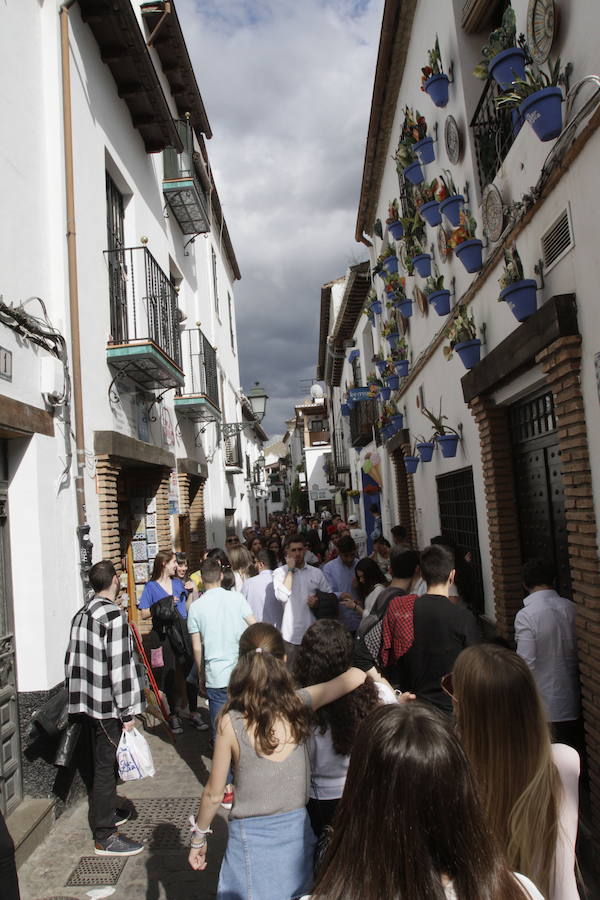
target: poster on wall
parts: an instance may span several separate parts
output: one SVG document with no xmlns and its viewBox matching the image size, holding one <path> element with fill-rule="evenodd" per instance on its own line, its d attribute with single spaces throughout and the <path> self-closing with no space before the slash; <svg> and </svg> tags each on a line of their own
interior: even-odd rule
<svg viewBox="0 0 600 900">
<path fill-rule="evenodd" d="M 168 508 L 169 515 L 175 515 L 179 514 L 179 485 L 177 473 L 173 471 L 170 476 L 169 483 Z"/>
</svg>

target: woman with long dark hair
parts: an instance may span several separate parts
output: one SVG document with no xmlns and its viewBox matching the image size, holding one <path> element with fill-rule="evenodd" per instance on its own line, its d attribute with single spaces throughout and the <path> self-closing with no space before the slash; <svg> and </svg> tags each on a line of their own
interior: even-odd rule
<svg viewBox="0 0 600 900">
<path fill-rule="evenodd" d="M 235 772 L 235 799 L 230 813 L 228 843 L 220 874 L 217 895 L 222 900 L 253 897 L 262 900 L 280 900 L 294 896 L 310 888 L 312 879 L 312 858 L 315 840 L 306 811 L 310 773 L 307 745 L 311 730 L 310 709 L 318 709 L 359 686 L 366 678 L 359 669 L 350 669 L 328 683 L 296 690 L 286 665 L 283 639 L 277 629 L 265 623 L 256 623 L 241 635 L 239 660 L 229 680 L 228 697 L 219 719 L 211 772 L 203 793 L 193 830 L 189 862 L 193 869 L 206 868 L 207 839 L 212 821 L 222 799 L 229 766 L 233 761 Z"/>
<path fill-rule="evenodd" d="M 383 572 L 374 559 L 366 557 L 356 562 L 355 573 L 358 593 L 361 599 L 361 610 L 363 619 L 369 614 L 377 598 L 383 589 L 388 586 L 388 580 Z"/>
<path fill-rule="evenodd" d="M 472 766 L 489 825 L 506 857 L 509 865 L 529 876 L 540 888 L 549 900 L 579 900 L 575 871 L 575 848 L 578 820 L 578 784 L 580 763 L 578 754 L 573 748 L 560 744 L 552 744 L 542 702 L 530 670 L 524 660 L 511 650 L 495 644 L 481 644 L 466 649 L 457 657 L 450 684 L 446 678 L 445 690 L 452 695 L 459 736 Z"/>
<path fill-rule="evenodd" d="M 360 725 L 355 739 L 345 787 L 334 822 L 333 835 L 320 870 L 311 900 L 500 900 L 542 900 L 542 896 L 528 879 L 511 874 L 485 822 L 467 760 L 448 718 L 429 706 L 414 703 L 381 707 L 372 712 Z"/>
<path fill-rule="evenodd" d="M 381 703 L 396 703 L 396 697 L 388 686 L 369 679 L 353 691 L 314 712 L 314 727 L 309 743 L 311 770 L 310 798 L 307 807 L 313 829 L 318 838 L 331 822 L 344 788 L 351 750 L 358 727 L 367 715 Z M 295 661 L 294 674 L 299 685 L 305 687 L 327 681 L 346 671 L 351 665 L 354 644 L 350 633 L 340 622 L 328 619 L 322 619 L 311 625 L 304 635 Z"/>
</svg>

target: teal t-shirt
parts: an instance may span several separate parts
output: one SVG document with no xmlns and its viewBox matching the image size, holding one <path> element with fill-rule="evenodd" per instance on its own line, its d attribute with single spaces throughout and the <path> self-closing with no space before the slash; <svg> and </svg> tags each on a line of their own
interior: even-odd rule
<svg viewBox="0 0 600 900">
<path fill-rule="evenodd" d="M 187 621 L 190 634 L 199 633 L 202 638 L 205 662 L 205 676 L 206 686 L 212 688 L 222 688 L 227 687 L 231 673 L 237 661 L 239 653 L 239 638 L 248 626 L 245 619 L 253 615 L 251 608 L 242 594 L 234 590 L 230 591 L 217 587 L 207 591 L 191 604 Z"/>
</svg>

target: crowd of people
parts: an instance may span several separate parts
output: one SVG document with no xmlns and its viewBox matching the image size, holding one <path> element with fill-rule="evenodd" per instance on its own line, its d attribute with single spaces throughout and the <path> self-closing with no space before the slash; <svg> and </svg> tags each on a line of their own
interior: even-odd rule
<svg viewBox="0 0 600 900">
<path fill-rule="evenodd" d="M 420 551 L 411 545 L 402 525 L 369 537 L 374 549 L 367 554 L 367 537 L 352 516 L 297 517 L 279 514 L 265 528 L 227 529 L 225 547 L 208 550 L 199 570 L 188 574 L 185 556 L 166 551 L 157 555 L 152 576 L 139 601 L 140 614 L 153 622 L 148 644 L 154 673 L 170 712 L 170 728 L 179 733 L 185 725 L 209 731 L 214 759 L 192 828 L 189 863 L 196 871 L 206 868 L 212 821 L 220 806 L 229 810 L 228 841 L 219 876 L 218 897 L 284 900 L 311 895 L 316 900 L 380 900 L 384 897 L 500 900 L 523 897 L 568 900 L 579 897 L 576 860 L 581 735 L 573 605 L 554 590 L 554 572 L 545 560 L 528 561 L 523 579 L 527 596 L 515 623 L 516 651 L 500 638 L 484 640 L 471 604 L 468 554 L 441 535 Z M 97 854 L 134 855 L 144 848 L 121 833 L 114 768 L 110 785 L 106 759 L 122 728 L 129 729 L 141 706 L 141 689 L 121 610 L 114 604 L 119 582 L 110 562 L 95 565 L 89 575 L 96 596 L 74 619 L 67 659 L 71 712 L 93 718 L 102 798 L 94 796 L 93 819 Z M 106 696 L 99 701 L 84 659 L 86 643 L 99 647 L 108 628 L 118 651 L 120 668 L 95 654 L 95 678 L 106 679 Z M 208 700 L 208 722 L 198 704 L 199 694 Z"/>
</svg>

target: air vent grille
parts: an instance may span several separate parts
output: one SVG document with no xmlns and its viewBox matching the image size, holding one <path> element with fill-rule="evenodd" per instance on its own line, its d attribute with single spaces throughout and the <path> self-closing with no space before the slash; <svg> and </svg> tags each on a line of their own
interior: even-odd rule
<svg viewBox="0 0 600 900">
<path fill-rule="evenodd" d="M 573 246 L 573 239 L 571 223 L 568 209 L 565 209 L 550 227 L 542 236 L 541 240 L 544 264 L 544 269 L 547 271 L 555 265 Z"/>
</svg>

